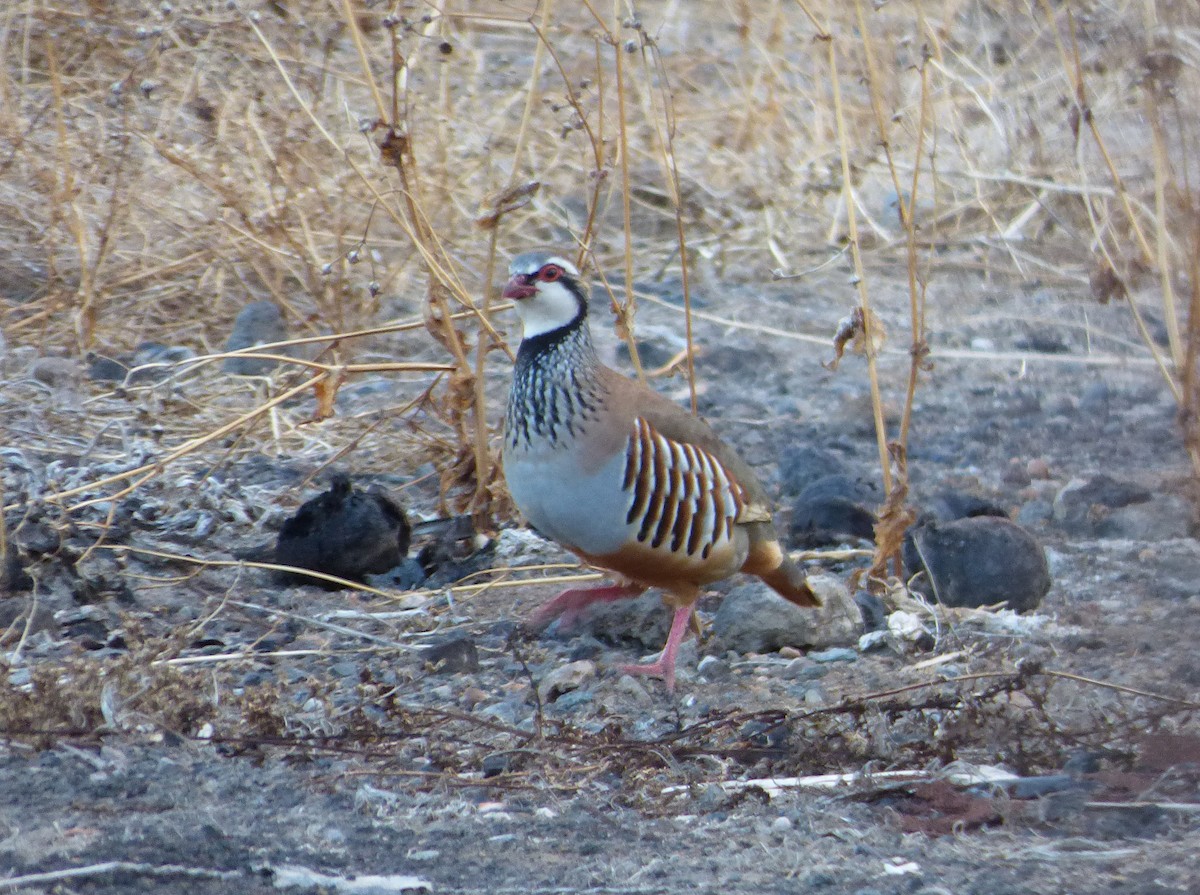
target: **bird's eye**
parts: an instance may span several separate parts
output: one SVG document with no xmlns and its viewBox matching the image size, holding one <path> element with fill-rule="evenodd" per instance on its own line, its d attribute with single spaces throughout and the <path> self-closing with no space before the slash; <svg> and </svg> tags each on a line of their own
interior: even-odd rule
<svg viewBox="0 0 1200 895">
<path fill-rule="evenodd" d="M 553 264 L 548 264 L 540 269 L 538 276 L 543 282 L 554 282 L 560 279 L 563 273 L 563 269 L 557 265 Z"/>
</svg>

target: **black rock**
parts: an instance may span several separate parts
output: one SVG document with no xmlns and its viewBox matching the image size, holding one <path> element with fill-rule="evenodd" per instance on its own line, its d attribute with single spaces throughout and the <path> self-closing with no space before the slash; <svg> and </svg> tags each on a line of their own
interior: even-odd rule
<svg viewBox="0 0 1200 895">
<path fill-rule="evenodd" d="M 1049 568 L 1042 545 L 1028 532 L 1008 519 L 990 516 L 976 516 L 945 523 L 930 521 L 915 528 L 913 532 L 913 564 L 909 568 L 910 575 L 923 574 L 932 596 L 945 605 L 977 607 L 1004 602 L 1009 608 L 1019 612 L 1029 611 L 1037 607 L 1051 586 Z"/>
<path fill-rule="evenodd" d="M 789 531 L 793 543 L 799 546 L 812 548 L 842 542 L 848 537 L 873 540 L 876 515 L 864 505 L 879 503 L 879 494 L 872 484 L 848 475 L 836 474 L 822 477 L 804 488 L 794 504 Z"/>
<path fill-rule="evenodd" d="M 1014 339 L 1013 345 L 1017 350 L 1051 354 L 1062 354 L 1069 353 L 1070 349 L 1064 340 L 1056 334 L 1041 332 L 1031 332 L 1027 337 Z"/>
<path fill-rule="evenodd" d="M 32 578 L 26 573 L 21 561 L 21 557 L 14 545 L 9 545 L 0 565 L 0 595 L 23 592 L 31 590 L 33 585 Z M 0 627 L 6 626 L 0 623 Z"/>
<path fill-rule="evenodd" d="M 88 377 L 95 381 L 120 382 L 124 381 L 129 371 L 128 366 L 120 360 L 99 354 L 89 352 L 85 358 L 88 364 Z"/>
<path fill-rule="evenodd" d="M 423 649 L 420 654 L 424 663 L 436 672 L 444 674 L 454 674 L 462 672 L 474 672 L 480 669 L 478 654 L 474 639 L 463 636 L 451 638 Z"/>
<path fill-rule="evenodd" d="M 157 342 L 147 341 L 139 344 L 131 360 L 132 372 L 130 383 L 159 382 L 171 376 L 173 365 L 196 356 L 192 350 L 183 346 L 168 346 Z"/>
<path fill-rule="evenodd" d="M 355 581 L 362 581 L 366 575 L 385 572 L 402 562 L 407 554 L 411 535 L 411 529 L 403 508 L 378 487 L 373 486 L 365 492 L 354 489 L 348 476 L 339 473 L 333 477 L 329 490 L 306 502 L 281 528 L 275 547 L 275 559 L 278 563 L 312 570 Z M 287 580 L 319 584 L 335 590 L 339 585 L 298 574 L 285 575 Z"/>
<path fill-rule="evenodd" d="M 833 451 L 807 444 L 787 446 L 781 453 L 779 464 L 779 476 L 782 489 L 785 493 L 797 495 L 814 482 L 829 476 L 848 474 L 847 466 L 840 456 Z"/>
<path fill-rule="evenodd" d="M 905 534 L 902 546 L 902 553 L 905 566 L 911 569 L 919 569 L 921 565 L 913 539 L 919 527 L 929 522 L 946 523 L 960 519 L 984 516 L 1007 518 L 1007 513 L 1003 508 L 983 497 L 963 491 L 947 490 L 938 493 L 925 503 L 918 514 L 918 523 Z"/>
<path fill-rule="evenodd" d="M 225 351 L 229 352 L 286 340 L 287 335 L 281 310 L 271 301 L 259 301 L 248 304 L 237 316 L 231 333 L 224 347 Z M 221 365 L 225 371 L 236 375 L 257 376 L 265 375 L 276 367 L 277 361 L 247 357 L 231 357 L 224 360 Z M 288 353 L 282 349 L 270 353 Z"/>
<path fill-rule="evenodd" d="M 985 516 L 1007 517 L 1007 510 L 986 498 L 967 492 L 955 490 L 948 490 L 937 493 L 926 503 L 924 510 L 935 521 L 944 523 L 958 519 Z"/>
</svg>

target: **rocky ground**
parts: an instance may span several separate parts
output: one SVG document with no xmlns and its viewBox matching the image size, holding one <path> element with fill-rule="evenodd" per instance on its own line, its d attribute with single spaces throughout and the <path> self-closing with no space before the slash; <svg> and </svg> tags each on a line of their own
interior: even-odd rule
<svg viewBox="0 0 1200 895">
<path fill-rule="evenodd" d="M 986 292 L 984 284 L 945 279 L 931 366 L 919 385 L 909 453 L 915 506 L 944 525 L 969 498 L 1022 523 L 1046 555 L 1053 586 L 1032 612 L 931 608 L 893 583 L 881 599 L 852 599 L 846 585 L 869 545 L 851 533 L 822 538 L 795 524 L 793 546 L 820 541 L 824 555 L 804 554 L 828 609 L 785 616 L 740 579 L 718 585 L 699 605 L 707 631 L 684 649 L 676 694 L 615 669 L 661 646 L 667 616 L 653 598 L 536 636 L 518 625 L 557 585 L 536 580 L 579 570 L 519 571 L 521 565 L 565 561 L 560 551 L 519 528 L 488 536 L 435 524 L 436 486 L 397 458 L 389 475 L 351 453 L 335 462 L 356 481 L 402 495 L 415 526 L 411 560 L 368 593 L 291 583 L 237 561 L 269 543 L 300 502 L 326 488 L 328 471 L 306 482 L 337 450 L 262 457 L 221 442 L 187 456 L 127 495 L 89 483 L 163 455 L 143 408 L 154 401 L 161 420 L 199 391 L 248 409 L 256 392 L 215 369 L 179 386 L 118 390 L 64 361 L 62 375 L 36 371 L 37 351 L 9 346 L 0 401 L 9 536 L 20 565 L 8 570 L 0 715 L 0 868 L 7 890 L 73 892 L 371 891 L 656 893 L 660 892 L 999 893 L 1195 893 L 1200 766 L 1197 570 L 1189 475 L 1166 386 L 1127 333 L 1124 308 L 1089 306 L 1042 288 L 984 294 L 988 314 L 960 315 L 950 287 Z M 878 463 L 861 360 L 825 370 L 844 280 L 814 285 L 723 283 L 721 303 L 698 293 L 702 412 L 760 469 L 787 526 L 813 509 L 801 496 L 820 477 L 840 473 L 852 520 L 878 506 Z M 656 283 L 639 319 L 648 367 L 677 350 L 670 283 Z M 908 356 L 890 344 L 881 368 L 889 403 L 899 406 Z M 79 485 L 101 501 L 67 515 L 41 498 Z M 996 561 L 1026 593 L 1040 590 L 1016 565 L 975 545 L 964 567 Z M 383 378 L 353 384 L 357 401 L 391 401 Z M 904 296 L 881 294 L 881 311 L 899 315 Z M 682 398 L 681 379 L 657 384 Z"/>
</svg>

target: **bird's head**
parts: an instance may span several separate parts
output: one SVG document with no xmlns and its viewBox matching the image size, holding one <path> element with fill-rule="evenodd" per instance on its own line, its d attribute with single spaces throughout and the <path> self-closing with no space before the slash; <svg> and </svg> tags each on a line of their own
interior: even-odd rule
<svg viewBox="0 0 1200 895">
<path fill-rule="evenodd" d="M 523 324 L 526 339 L 569 327 L 587 315 L 587 293 L 580 280 L 580 273 L 573 263 L 561 256 L 550 252 L 539 251 L 517 255 L 509 266 L 510 278 L 503 291 L 503 296 L 514 301 Z"/>
</svg>

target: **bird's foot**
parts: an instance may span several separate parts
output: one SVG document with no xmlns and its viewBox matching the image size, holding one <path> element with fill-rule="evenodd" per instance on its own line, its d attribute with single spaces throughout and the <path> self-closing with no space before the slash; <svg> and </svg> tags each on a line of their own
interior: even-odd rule
<svg viewBox="0 0 1200 895">
<path fill-rule="evenodd" d="M 617 666 L 622 672 L 634 675 L 643 675 L 657 677 L 663 680 L 668 692 L 674 692 L 675 677 L 674 658 L 670 662 L 661 657 L 654 662 L 646 664 L 630 664 Z"/>
<path fill-rule="evenodd" d="M 545 627 L 557 617 L 561 630 L 569 630 L 588 606 L 598 602 L 610 602 L 638 597 L 646 588 L 636 585 L 608 585 L 592 588 L 567 589 L 541 606 L 530 618 L 529 623 L 531 627 L 538 629 Z"/>
<path fill-rule="evenodd" d="M 662 679 L 668 692 L 673 692 L 675 683 L 675 668 L 679 648 L 693 615 L 692 605 L 686 605 L 676 609 L 667 641 L 659 657 L 656 661 L 647 664 L 619 666 L 622 671 L 629 674 L 654 676 Z"/>
</svg>

